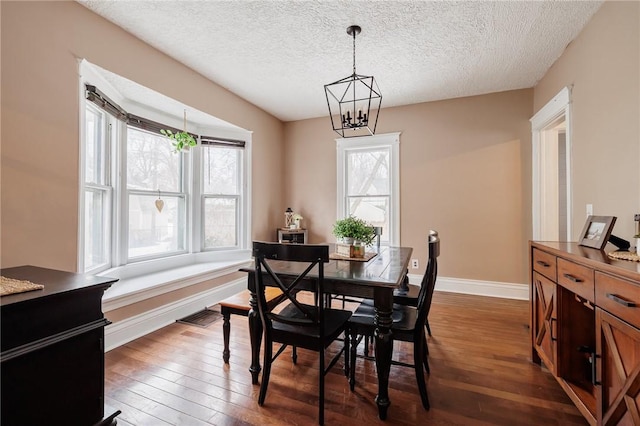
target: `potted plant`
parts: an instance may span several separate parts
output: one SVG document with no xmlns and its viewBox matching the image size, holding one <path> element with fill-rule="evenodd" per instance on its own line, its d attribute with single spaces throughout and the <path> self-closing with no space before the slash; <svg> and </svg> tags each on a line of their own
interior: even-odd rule
<svg viewBox="0 0 640 426">
<path fill-rule="evenodd" d="M 336 246 L 337 253 L 350 257 L 364 257 L 364 247 L 371 245 L 375 237 L 375 232 L 373 227 L 363 220 L 352 216 L 337 220 L 334 225 L 333 234 L 338 238 L 342 240 L 342 244 Z M 344 252 L 340 251 L 344 248 Z"/>
<path fill-rule="evenodd" d="M 185 131 L 181 131 L 174 133 L 170 130 L 161 129 L 160 132 L 167 137 L 171 139 L 176 152 L 179 152 L 190 147 L 198 145 L 195 139 L 190 133 Z"/>
<path fill-rule="evenodd" d="M 161 129 L 160 133 L 167 137 L 171 139 L 176 152 L 189 149 L 189 148 L 197 145 L 197 142 L 193 135 L 192 135 L 186 131 L 187 126 L 186 109 L 184 112 L 184 124 L 183 131 L 179 131 L 174 134 L 171 130 L 165 129 Z"/>
</svg>

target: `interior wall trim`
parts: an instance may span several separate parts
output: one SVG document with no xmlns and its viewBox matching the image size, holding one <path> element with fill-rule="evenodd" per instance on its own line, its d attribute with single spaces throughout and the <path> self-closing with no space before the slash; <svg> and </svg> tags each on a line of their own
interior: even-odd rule
<svg viewBox="0 0 640 426">
<path fill-rule="evenodd" d="M 436 282 L 435 291 L 440 291 L 503 298 L 519 300 L 529 300 L 529 285 L 525 284 L 497 282 L 447 277 L 438 277 Z M 422 275 L 412 274 L 408 274 L 410 284 L 420 285 L 422 279 Z"/>
<path fill-rule="evenodd" d="M 115 323 L 105 327 L 105 352 L 109 351 L 170 324 L 177 320 L 214 305 L 227 298 L 247 288 L 247 278 L 239 278 L 225 284 L 171 303 L 167 304 Z M 110 316 L 107 311 L 106 317 Z"/>
</svg>

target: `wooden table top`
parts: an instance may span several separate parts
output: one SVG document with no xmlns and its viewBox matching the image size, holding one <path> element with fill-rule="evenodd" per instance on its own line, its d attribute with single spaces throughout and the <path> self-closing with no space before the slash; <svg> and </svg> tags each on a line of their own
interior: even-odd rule
<svg viewBox="0 0 640 426">
<path fill-rule="evenodd" d="M 331 259 L 324 268 L 325 281 L 351 282 L 374 287 L 398 287 L 404 279 L 413 249 L 409 247 L 381 247 L 380 252 L 367 262 Z M 305 263 L 279 261 L 270 261 L 274 272 L 283 275 L 297 275 L 305 269 Z M 329 252 L 335 252 L 335 244 L 329 244 Z M 252 272 L 254 268 L 241 268 L 242 272 Z M 317 276 L 317 272 L 313 270 L 309 273 L 309 277 Z"/>
</svg>

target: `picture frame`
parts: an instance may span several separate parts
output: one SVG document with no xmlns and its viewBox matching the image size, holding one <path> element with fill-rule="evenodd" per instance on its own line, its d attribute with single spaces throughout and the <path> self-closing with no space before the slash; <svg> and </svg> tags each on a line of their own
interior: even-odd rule
<svg viewBox="0 0 640 426">
<path fill-rule="evenodd" d="M 579 245 L 599 249 L 597 250 L 602 250 L 608 241 L 614 226 L 616 220 L 616 216 L 593 216 L 589 215 L 587 219 L 580 235 Z"/>
</svg>

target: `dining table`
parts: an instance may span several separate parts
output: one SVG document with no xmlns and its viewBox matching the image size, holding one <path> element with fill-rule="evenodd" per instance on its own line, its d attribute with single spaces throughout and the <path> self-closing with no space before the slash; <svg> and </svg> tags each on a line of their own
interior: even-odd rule
<svg viewBox="0 0 640 426">
<path fill-rule="evenodd" d="M 385 420 L 390 402 L 388 391 L 389 377 L 393 348 L 393 336 L 391 332 L 394 291 L 406 289 L 408 266 L 413 249 L 409 247 L 384 246 L 367 251 L 364 259 L 351 259 L 336 254 L 334 243 L 329 244 L 330 261 L 324 267 L 324 288 L 325 296 L 333 294 L 372 299 L 375 307 L 375 358 L 378 383 L 378 391 L 375 401 L 378 407 L 380 419 Z M 254 384 L 258 384 L 258 377 L 261 370 L 259 357 L 262 337 L 262 324 L 259 316 L 255 288 L 255 273 L 251 266 L 239 270 L 248 273 L 248 289 L 251 294 L 248 319 L 251 344 L 251 364 L 249 369 Z M 273 261 L 270 264 L 273 270 L 284 283 L 288 278 L 293 279 L 305 268 L 297 262 Z M 313 290 L 313 278 L 317 276 L 317 270 L 312 270 L 308 276 L 308 282 L 302 284 L 302 289 Z M 267 279 L 266 285 L 276 285 Z"/>
</svg>

